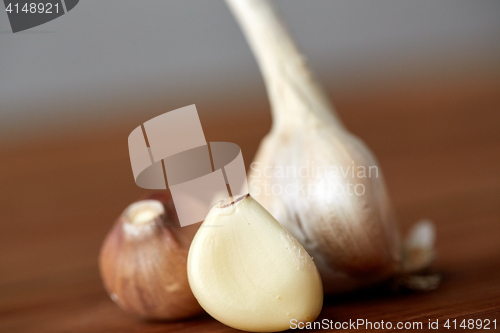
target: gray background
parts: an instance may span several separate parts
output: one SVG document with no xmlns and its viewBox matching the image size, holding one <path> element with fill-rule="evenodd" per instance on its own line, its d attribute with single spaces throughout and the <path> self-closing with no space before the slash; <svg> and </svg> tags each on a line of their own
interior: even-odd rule
<svg viewBox="0 0 500 333">
<path fill-rule="evenodd" d="M 123 121 L 135 113 L 143 113 L 146 118 L 185 105 L 196 103 L 199 110 L 206 103 L 219 104 L 222 111 L 228 99 L 264 93 L 264 87 L 255 62 L 237 25 L 223 2 L 216 0 L 152 0 L 142 1 L 120 0 L 82 0 L 72 11 L 53 21 L 25 32 L 11 34 L 5 11 L 0 12 L 0 138 L 10 138 L 94 123 Z M 500 78 L 500 1 L 430 0 L 409 1 L 393 0 L 291 1 L 276 1 L 279 10 L 322 81 L 333 91 L 354 91 L 358 89 L 371 89 L 389 82 L 406 82 L 427 77 L 461 79 L 461 74 L 467 72 L 486 72 L 494 78 Z M 141 105 L 148 105 L 149 110 L 141 110 Z"/>
</svg>

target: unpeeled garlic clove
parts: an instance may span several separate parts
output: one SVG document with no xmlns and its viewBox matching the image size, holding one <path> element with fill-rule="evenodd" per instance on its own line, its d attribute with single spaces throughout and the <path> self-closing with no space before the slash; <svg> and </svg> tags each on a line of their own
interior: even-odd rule
<svg viewBox="0 0 500 333">
<path fill-rule="evenodd" d="M 309 322 L 315 320 L 321 311 L 323 300 L 322 282 L 313 260 L 295 238 L 286 231 L 264 208 L 250 196 L 240 196 L 233 201 L 228 199 L 220 202 L 213 207 L 198 231 L 190 247 L 188 259 L 188 275 L 191 288 L 200 305 L 214 318 L 227 325 L 237 329 L 255 332 L 271 332 L 289 329 L 291 320 L 298 322 Z"/>
<path fill-rule="evenodd" d="M 158 319 L 177 319 L 189 317 L 202 312 L 201 308 L 189 288 L 186 265 L 189 246 L 199 225 L 193 225 L 181 228 L 178 221 L 171 197 L 165 194 L 156 194 L 145 200 L 141 200 L 132 204 L 123 212 L 106 238 L 102 247 L 99 259 L 99 266 L 104 285 L 111 298 L 125 311 L 145 318 Z"/>
</svg>

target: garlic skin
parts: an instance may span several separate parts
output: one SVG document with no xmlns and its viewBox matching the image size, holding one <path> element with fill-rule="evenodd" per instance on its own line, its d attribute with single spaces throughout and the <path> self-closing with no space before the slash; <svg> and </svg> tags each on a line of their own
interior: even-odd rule
<svg viewBox="0 0 500 333">
<path fill-rule="evenodd" d="M 358 140 L 346 133 L 339 135 L 326 126 L 319 123 L 313 127 L 297 129 L 295 136 L 288 136 L 279 132 L 272 132 L 262 143 L 258 154 L 249 175 L 251 193 L 304 247 L 313 257 L 322 277 L 326 293 L 331 293 L 349 291 L 384 279 L 398 271 L 401 264 L 401 252 L 399 234 L 385 187 L 382 178 L 360 178 L 340 175 L 297 177 L 289 176 L 266 178 L 264 167 L 271 166 L 276 171 L 278 166 L 303 165 L 313 161 L 317 169 L 333 165 L 346 168 L 353 167 L 353 158 L 357 166 L 363 165 L 370 166 L 376 165 L 372 156 Z M 333 188 L 338 184 L 344 184 L 348 182 L 354 186 L 361 184 L 365 190 L 362 195 L 337 194 Z M 285 189 L 290 183 L 305 189 L 305 193 L 284 191 L 278 196 L 260 186 L 267 183 L 276 188 Z"/>
<path fill-rule="evenodd" d="M 307 66 L 304 58 L 267 0 L 225 0 L 239 23 L 260 67 L 271 104 L 273 123 L 271 131 L 262 141 L 248 176 L 250 193 L 261 204 L 299 241 L 314 259 L 323 280 L 325 293 L 345 292 L 383 280 L 414 265 L 403 265 L 402 258 L 403 248 L 392 208 L 380 169 L 374 156 L 364 143 L 345 128 L 327 97 Z M 307 175 L 302 176 L 286 171 L 294 168 L 296 173 L 304 168 L 308 170 Z M 367 177 L 359 176 L 358 172 L 364 169 L 367 175 L 370 170 L 377 173 Z M 329 170 L 334 167 L 341 171 L 326 174 L 318 171 Z M 346 194 L 349 187 L 359 190 L 351 195 Z M 345 192 L 336 191 L 339 185 L 344 187 Z M 427 242 L 428 250 L 432 251 L 432 242 Z M 430 265 L 428 261 L 419 266 Z"/>
<path fill-rule="evenodd" d="M 222 201 L 213 207 L 194 238 L 189 251 L 188 262 L 188 275 L 191 288 L 200 305 L 213 317 L 224 324 L 237 329 L 255 332 L 271 332 L 289 329 L 291 320 L 295 318 L 299 322 L 309 322 L 315 320 L 321 311 L 323 300 L 322 282 L 313 260 L 299 243 L 257 202 L 250 195 L 239 197 L 232 202 L 228 200 Z"/>
<path fill-rule="evenodd" d="M 178 221 L 171 197 L 166 194 L 155 194 L 148 199 L 136 202 L 129 206 L 121 215 L 104 241 L 99 258 L 99 266 L 104 285 L 111 298 L 115 302 L 126 312 L 148 319 L 178 319 L 190 317 L 203 311 L 194 297 L 189 287 L 186 265 L 189 245 L 199 225 L 193 225 L 181 228 Z"/>
</svg>

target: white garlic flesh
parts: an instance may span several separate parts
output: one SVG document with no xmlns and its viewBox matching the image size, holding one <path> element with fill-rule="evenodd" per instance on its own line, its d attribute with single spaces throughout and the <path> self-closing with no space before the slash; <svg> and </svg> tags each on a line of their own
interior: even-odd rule
<svg viewBox="0 0 500 333">
<path fill-rule="evenodd" d="M 295 238 L 290 234 L 257 202 L 249 194 L 233 200 L 221 201 L 212 208 L 193 240 L 188 254 L 188 277 L 191 290 L 202 307 L 213 317 L 226 325 L 237 329 L 255 332 L 271 332 L 289 329 L 291 321 L 300 322 L 310 322 L 316 319 L 321 310 L 323 301 L 322 281 L 313 260 Z"/>
</svg>

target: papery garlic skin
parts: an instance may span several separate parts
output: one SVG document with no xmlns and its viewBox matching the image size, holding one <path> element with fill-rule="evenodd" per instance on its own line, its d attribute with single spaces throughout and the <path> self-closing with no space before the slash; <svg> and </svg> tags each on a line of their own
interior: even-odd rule
<svg viewBox="0 0 500 333">
<path fill-rule="evenodd" d="M 112 300 L 126 312 L 148 319 L 180 319 L 193 316 L 203 311 L 191 292 L 188 281 L 186 265 L 189 245 L 199 225 L 193 225 L 181 228 L 170 196 L 165 194 L 150 195 L 148 200 L 141 200 L 130 205 L 120 216 L 104 241 L 99 258 L 99 266 L 104 285 Z"/>
<path fill-rule="evenodd" d="M 304 57 L 300 52 L 268 0 L 225 0 L 239 23 L 256 58 L 266 85 L 273 116 L 273 125 L 271 131 L 262 141 L 248 176 L 250 193 L 300 242 L 314 259 L 322 277 L 326 293 L 349 291 L 384 279 L 402 270 L 402 247 L 392 208 L 378 164 L 373 155 L 362 141 L 347 131 L 338 117 L 328 98 L 309 69 Z M 378 168 L 378 175 L 364 178 L 341 173 L 327 177 L 319 175 L 295 176 L 288 175 L 267 177 L 266 172 L 290 168 L 300 169 L 314 164 L 315 169 L 336 167 L 344 170 L 348 167 Z M 339 186 L 360 185 L 364 190 L 361 195 L 337 195 L 334 188 Z M 290 185 L 296 185 L 296 191 L 288 190 Z M 302 192 L 303 186 L 308 190 Z"/>
<path fill-rule="evenodd" d="M 220 203 L 214 206 L 201 226 L 192 242 L 188 257 L 188 277 L 192 292 L 202 307 L 214 318 L 227 325 L 237 329 L 255 332 L 271 332 L 290 329 L 290 322 L 293 318 L 299 322 L 309 322 L 315 320 L 321 311 L 323 300 L 322 282 L 313 260 L 299 243 L 257 202 L 251 196 L 242 196 L 232 202 Z"/>
<path fill-rule="evenodd" d="M 398 229 L 380 171 L 377 167 L 377 178 L 373 173 L 371 178 L 356 177 L 358 167 L 364 166 L 368 174 L 368 167 L 377 166 L 375 159 L 362 142 L 345 131 L 332 128 L 319 122 L 312 122 L 311 124 L 303 123 L 300 128 L 288 127 L 294 135 L 277 131 L 271 132 L 262 143 L 249 173 L 250 192 L 305 248 L 313 257 L 322 277 L 326 293 L 349 291 L 384 279 L 398 271 L 401 264 L 401 248 Z M 309 165 L 309 174 L 304 177 L 285 172 L 280 176 L 266 177 L 270 170 L 286 169 L 292 166 L 298 168 Z M 332 172 L 325 176 L 318 171 L 313 175 L 313 170 L 331 170 L 332 165 L 347 172 Z M 339 194 L 339 185 L 343 186 L 344 192 Z M 352 177 L 352 168 L 356 168 L 355 177 Z M 294 184 L 294 191 L 285 190 Z M 273 193 L 272 188 L 280 192 L 279 196 Z M 350 184 L 351 195 L 348 194 L 347 184 Z"/>
</svg>

